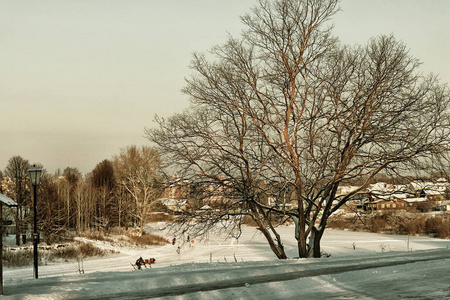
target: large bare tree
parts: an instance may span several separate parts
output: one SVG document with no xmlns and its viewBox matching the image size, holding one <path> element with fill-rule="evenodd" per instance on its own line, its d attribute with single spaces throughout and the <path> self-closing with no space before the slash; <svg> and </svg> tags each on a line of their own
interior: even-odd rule
<svg viewBox="0 0 450 300">
<path fill-rule="evenodd" d="M 138 147 L 133 145 L 122 149 L 120 154 L 114 157 L 114 168 L 117 179 L 117 183 L 123 187 L 131 196 L 134 201 L 134 206 L 130 213 L 137 222 L 142 235 L 144 228 L 150 208 L 150 204 L 159 197 L 161 191 L 159 187 L 160 179 L 159 175 L 161 159 L 157 151 L 153 148 L 146 146 Z"/>
<path fill-rule="evenodd" d="M 184 179 L 188 179 L 193 187 L 191 191 L 191 197 L 201 199 L 201 204 L 207 205 L 213 209 L 189 211 L 178 218 L 177 225 L 183 224 L 182 231 L 190 231 L 199 235 L 204 234 L 218 223 L 225 224 L 223 229 L 236 237 L 240 231 L 240 226 L 246 215 L 250 216 L 266 239 L 275 255 L 279 258 L 287 258 L 281 239 L 273 225 L 270 211 L 263 207 L 267 202 L 261 203 L 266 186 L 261 184 L 263 179 L 261 175 L 267 170 L 266 165 L 270 159 L 261 137 L 257 135 L 256 129 L 252 127 L 251 120 L 233 105 L 223 106 L 220 110 L 198 109 L 173 116 L 167 119 L 157 118 L 160 128 L 147 130 L 148 137 L 157 144 L 166 157 L 167 166 L 178 170 Z"/>
<path fill-rule="evenodd" d="M 147 131 L 149 138 L 161 147 L 163 153 L 171 157 L 174 164 L 180 161 L 204 176 L 216 177 L 222 176 L 234 182 L 248 182 L 248 174 L 237 176 L 228 172 L 228 165 L 218 169 L 217 158 L 231 162 L 237 173 L 250 169 L 253 178 L 264 179 L 264 184 L 272 184 L 276 197 L 275 205 L 268 205 L 258 200 L 260 211 L 282 214 L 291 217 L 295 222 L 299 257 L 320 256 L 320 242 L 329 216 L 355 195 L 356 191 L 344 197 L 336 197 L 337 187 L 344 181 L 360 179 L 363 189 L 376 174 L 386 171 L 402 174 L 416 168 L 421 161 L 448 150 L 449 132 L 449 90 L 432 75 L 424 76 L 418 71 L 419 61 L 409 54 L 405 45 L 391 36 L 382 36 L 371 39 L 365 46 L 352 47 L 341 45 L 331 34 L 327 22 L 337 10 L 338 0 L 285 0 L 269 1 L 261 0 L 251 15 L 245 15 L 242 19 L 247 28 L 240 38 L 231 38 L 223 45 L 215 47 L 207 54 L 195 54 L 191 66 L 195 73 L 188 79 L 184 92 L 190 96 L 193 110 L 201 114 L 189 113 L 203 128 L 187 126 L 180 115 L 169 120 L 158 119 L 161 128 Z M 251 180 L 249 186 L 242 185 L 242 197 L 257 186 Z M 295 204 L 292 209 L 281 208 L 280 201 L 293 200 Z M 250 157 L 254 160 L 251 168 L 245 168 Z M 170 146 L 167 139 L 173 139 L 179 144 Z M 220 154 L 214 161 L 209 156 Z M 227 119 L 217 125 L 219 118 Z M 239 138 L 246 141 L 239 146 Z"/>
</svg>

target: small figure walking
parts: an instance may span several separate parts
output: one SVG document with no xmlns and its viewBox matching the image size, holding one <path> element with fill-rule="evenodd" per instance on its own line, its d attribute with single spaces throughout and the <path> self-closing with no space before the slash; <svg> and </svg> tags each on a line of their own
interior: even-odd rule
<svg viewBox="0 0 450 300">
<path fill-rule="evenodd" d="M 172 240 L 172 245 L 175 245 L 176 240 L 175 236 Z"/>
<path fill-rule="evenodd" d="M 188 234 L 187 239 L 188 244 L 190 241 L 190 236 Z"/>
<path fill-rule="evenodd" d="M 356 244 L 354 241 L 352 244 L 353 250 L 357 249 L 356 248 Z"/>
<path fill-rule="evenodd" d="M 179 245 L 176 251 L 179 256 L 181 250 L 180 246 Z"/>
</svg>

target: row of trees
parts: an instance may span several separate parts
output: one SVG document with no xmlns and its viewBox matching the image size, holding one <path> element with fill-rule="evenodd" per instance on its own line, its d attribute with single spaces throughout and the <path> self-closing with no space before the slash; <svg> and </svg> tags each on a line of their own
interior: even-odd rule
<svg viewBox="0 0 450 300">
<path fill-rule="evenodd" d="M 90 173 L 83 177 L 77 168 L 68 167 L 63 170 L 51 174 L 44 170 L 38 190 L 38 226 L 48 244 L 62 239 L 69 230 L 75 230 L 79 232 L 91 230 L 107 231 L 114 227 L 138 226 L 142 234 L 149 210 L 149 205 L 158 197 L 162 190 L 160 172 L 161 159 L 156 150 L 150 147 L 142 147 L 130 146 L 121 150 L 120 154 L 115 156 L 110 160 L 102 160 Z M 2 175 L 10 179 L 9 183 L 5 181 L 3 185 L 2 191 L 17 202 L 18 207 L 10 210 L 10 215 L 5 217 L 15 221 L 16 227 L 16 243 L 19 244 L 21 234 L 25 234 L 32 225 L 33 215 L 31 189 L 27 171 L 30 167 L 29 161 L 19 156 L 15 156 L 9 159 L 7 166 Z"/>
<path fill-rule="evenodd" d="M 167 118 L 156 118 L 159 128 L 146 130 L 148 138 L 157 145 L 170 167 L 178 169 L 180 174 L 194 182 L 200 183 L 211 182 L 233 192 L 234 196 L 223 202 L 223 209 L 190 214 L 180 221 L 187 226 L 209 226 L 230 218 L 230 214 L 251 216 L 278 258 L 286 258 L 282 241 L 275 227 L 289 219 L 297 225 L 293 236 L 297 239 L 299 257 L 320 256 L 320 242 L 330 216 L 370 182 L 378 174 L 385 173 L 397 176 L 410 175 L 421 169 L 424 164 L 449 150 L 450 119 L 449 114 L 449 90 L 432 75 L 424 76 L 418 69 L 420 62 L 410 55 L 405 45 L 391 36 L 374 37 L 364 46 L 344 46 L 333 35 L 329 21 L 338 9 L 338 0 L 261 0 L 252 12 L 241 18 L 246 28 L 240 37 L 230 37 L 224 44 L 212 48 L 207 54 L 195 53 L 191 65 L 194 74 L 188 77 L 184 93 L 190 97 L 192 105 L 186 112 Z M 361 181 L 361 188 L 339 198 L 336 193 L 339 184 L 354 180 Z M 269 191 L 275 199 L 276 205 L 267 205 L 260 197 Z M 287 208 L 286 202 L 295 204 Z"/>
</svg>

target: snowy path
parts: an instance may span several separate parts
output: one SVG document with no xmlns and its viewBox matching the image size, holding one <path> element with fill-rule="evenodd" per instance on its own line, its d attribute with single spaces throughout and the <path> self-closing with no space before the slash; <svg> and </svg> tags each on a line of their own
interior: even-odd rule
<svg viewBox="0 0 450 300">
<path fill-rule="evenodd" d="M 450 277 L 449 273 L 450 249 L 437 249 L 424 251 L 387 253 L 354 258 L 293 260 L 250 263 L 232 263 L 194 264 L 178 266 L 171 268 L 149 269 L 136 272 L 106 273 L 97 273 L 86 275 L 66 277 L 58 280 L 45 279 L 27 283 L 26 288 L 35 296 L 31 299 L 144 299 L 181 296 L 185 299 L 211 299 L 214 294 L 245 294 L 250 295 L 252 291 L 259 295 L 261 290 L 268 290 L 257 299 L 279 299 L 278 296 L 264 297 L 274 292 L 271 286 L 276 285 L 280 286 L 294 282 L 297 287 L 311 281 L 319 281 L 330 277 L 330 275 L 343 277 L 360 272 L 368 272 L 373 275 L 384 272 L 408 279 L 408 274 L 404 273 L 403 265 L 425 266 L 429 267 L 429 263 L 436 266 L 445 266 L 440 281 L 434 277 L 433 282 L 443 284 L 440 293 L 441 298 L 450 297 Z M 383 283 L 383 289 L 372 295 L 369 299 L 381 299 L 380 294 L 391 296 L 397 286 L 390 287 Z M 375 285 L 386 280 L 386 278 L 377 276 L 366 276 L 370 284 Z M 8 290 L 10 294 L 19 295 L 24 287 L 20 284 Z M 310 287 L 303 287 L 298 295 L 312 292 Z M 315 290 L 313 299 L 317 299 L 317 294 L 321 290 Z M 7 297 L 4 299 L 23 299 L 20 297 Z M 435 286 L 431 286 L 431 293 L 436 291 Z M 328 298 L 332 296 L 325 293 L 324 298 Z M 71 291 L 67 293 L 67 287 L 71 287 Z M 439 273 L 436 267 L 432 271 Z M 333 296 L 340 295 L 333 291 Z M 221 300 L 227 297 L 219 296 Z M 291 292 L 297 290 L 289 288 Z M 109 286 L 106 290 L 104 285 Z"/>
<path fill-rule="evenodd" d="M 324 248 L 333 257 L 320 259 L 292 259 L 281 261 L 274 258 L 261 236 L 255 235 L 254 228 L 247 228 L 238 243 L 215 236 L 204 242 L 196 241 L 194 248 L 181 241 L 182 252 L 177 257 L 175 250 L 178 245 L 168 245 L 146 249 L 122 249 L 120 254 L 85 261 L 85 274 L 76 273 L 76 262 L 53 264 L 40 267 L 40 279 L 32 280 L 32 267 L 6 269 L 4 273 L 4 295 L 1 299 L 24 299 L 28 300 L 45 299 L 147 299 L 151 298 L 170 299 L 355 299 L 450 299 L 450 241 L 423 237 L 412 237 L 330 230 L 324 240 Z M 131 271 L 130 263 L 139 255 L 157 258 L 156 265 L 150 269 Z M 296 247 L 294 243 L 285 243 L 285 247 L 294 257 Z M 285 237 L 291 234 L 292 228 L 286 227 L 282 233 Z M 381 254 L 380 243 L 386 245 L 386 252 Z M 406 239 L 413 251 L 406 252 Z M 351 244 L 356 241 L 357 249 L 353 250 Z"/>
<path fill-rule="evenodd" d="M 254 285 L 294 280 L 307 277 L 338 274 L 362 270 L 382 268 L 414 263 L 420 263 L 437 260 L 443 263 L 449 263 L 450 257 L 450 249 L 423 251 L 412 253 L 396 253 L 353 259 L 310 261 L 306 263 L 299 261 L 278 262 L 255 266 L 236 263 L 231 268 L 218 268 L 195 270 L 185 270 L 181 272 L 162 274 L 155 272 L 146 272 L 143 279 L 151 282 L 157 280 L 158 284 L 156 288 L 141 291 L 117 293 L 103 296 L 96 295 L 86 299 L 143 299 L 178 296 L 201 292 L 214 291 L 222 289 L 241 288 L 246 285 L 258 288 Z M 185 278 L 185 280 L 176 282 L 170 280 L 175 276 Z M 450 298 L 450 281 L 448 286 Z M 228 275 L 233 274 L 232 278 Z"/>
</svg>

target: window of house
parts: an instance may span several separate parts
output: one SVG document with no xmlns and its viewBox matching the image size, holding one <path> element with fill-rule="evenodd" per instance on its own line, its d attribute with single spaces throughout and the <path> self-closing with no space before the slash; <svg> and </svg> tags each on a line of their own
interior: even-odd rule
<svg viewBox="0 0 450 300">
<path fill-rule="evenodd" d="M 385 204 L 381 204 L 381 208 L 384 208 L 385 206 Z"/>
<path fill-rule="evenodd" d="M 396 204 L 392 204 L 392 208 L 396 208 Z"/>
<path fill-rule="evenodd" d="M 386 207 L 389 208 L 390 208 L 390 204 L 387 204 Z"/>
</svg>

